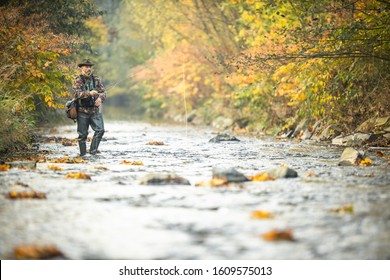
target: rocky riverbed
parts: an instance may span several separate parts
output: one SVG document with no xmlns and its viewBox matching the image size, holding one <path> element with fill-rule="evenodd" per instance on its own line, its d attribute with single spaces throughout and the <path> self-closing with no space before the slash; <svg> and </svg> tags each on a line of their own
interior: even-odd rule
<svg viewBox="0 0 390 280">
<path fill-rule="evenodd" d="M 240 141 L 208 142 L 217 135 L 209 130 L 176 126 L 123 122 L 108 122 L 99 155 L 81 160 L 77 159 L 78 147 L 74 146 L 75 126 L 64 126 L 49 132 L 44 136 L 51 141 L 42 141 L 37 148 L 48 153 L 31 168 L 18 168 L 17 164 L 0 172 L 0 259 L 29 258 L 100 259 L 390 259 L 390 179 L 389 150 L 365 148 L 365 154 L 372 161 L 366 166 L 337 166 L 344 148 L 307 141 L 298 142 L 264 137 L 237 137 Z M 214 177 L 216 168 L 220 170 L 234 170 L 249 179 L 236 182 L 222 181 Z M 190 184 L 184 184 L 171 179 L 160 185 L 149 185 L 145 179 L 152 173 L 160 177 L 173 173 Z M 287 167 L 296 172 L 297 177 L 287 178 L 266 177 L 266 170 Z"/>
</svg>

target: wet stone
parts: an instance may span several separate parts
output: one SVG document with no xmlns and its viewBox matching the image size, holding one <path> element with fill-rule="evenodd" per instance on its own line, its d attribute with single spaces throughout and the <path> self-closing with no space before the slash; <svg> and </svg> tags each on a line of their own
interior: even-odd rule
<svg viewBox="0 0 390 280">
<path fill-rule="evenodd" d="M 150 173 L 141 179 L 139 183 L 142 185 L 191 185 L 189 181 L 188 180 L 173 173 Z"/>
<path fill-rule="evenodd" d="M 209 142 L 214 143 L 218 143 L 224 141 L 240 141 L 239 139 L 234 136 L 233 136 L 229 134 L 218 134 L 217 136 L 209 140 Z"/>
<path fill-rule="evenodd" d="M 294 170 L 288 167 L 284 166 L 280 166 L 280 167 L 266 171 L 264 172 L 266 173 L 273 177 L 278 178 L 293 178 L 298 177 L 298 173 Z"/>
<path fill-rule="evenodd" d="M 349 147 L 345 149 L 342 154 L 340 160 L 338 164 L 340 166 L 348 166 L 359 165 L 360 161 L 364 158 L 364 154 L 361 152 L 355 149 Z"/>
<path fill-rule="evenodd" d="M 225 179 L 228 182 L 245 182 L 250 180 L 246 177 L 246 176 L 239 172 L 235 169 L 231 167 L 231 168 L 214 167 L 212 171 L 212 177 L 215 178 Z"/>
</svg>

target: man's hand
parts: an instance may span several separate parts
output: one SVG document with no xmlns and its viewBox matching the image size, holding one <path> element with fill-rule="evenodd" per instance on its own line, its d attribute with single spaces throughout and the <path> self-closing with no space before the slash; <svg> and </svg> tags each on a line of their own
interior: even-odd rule
<svg viewBox="0 0 390 280">
<path fill-rule="evenodd" d="M 95 106 L 98 107 L 102 104 L 102 101 L 100 97 L 96 99 L 98 100 L 95 101 Z"/>
<path fill-rule="evenodd" d="M 95 90 L 93 90 L 89 92 L 90 96 L 94 96 L 98 94 L 99 93 Z"/>
</svg>

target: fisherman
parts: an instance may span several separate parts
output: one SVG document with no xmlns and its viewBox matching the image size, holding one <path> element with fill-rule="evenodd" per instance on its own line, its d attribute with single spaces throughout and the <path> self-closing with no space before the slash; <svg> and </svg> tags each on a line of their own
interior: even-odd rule
<svg viewBox="0 0 390 280">
<path fill-rule="evenodd" d="M 80 156 L 85 156 L 87 151 L 86 148 L 86 141 L 88 134 L 89 125 L 94 131 L 93 138 L 90 147 L 90 154 L 95 156 L 98 152 L 98 148 L 104 132 L 104 125 L 102 113 L 102 104 L 106 97 L 106 91 L 99 77 L 93 74 L 93 70 L 92 66 L 95 65 L 88 59 L 86 59 L 77 65 L 81 70 L 81 74 L 77 75 L 73 83 L 74 98 L 79 100 L 78 101 L 77 127 L 78 137 L 78 141 L 80 152 Z"/>
</svg>

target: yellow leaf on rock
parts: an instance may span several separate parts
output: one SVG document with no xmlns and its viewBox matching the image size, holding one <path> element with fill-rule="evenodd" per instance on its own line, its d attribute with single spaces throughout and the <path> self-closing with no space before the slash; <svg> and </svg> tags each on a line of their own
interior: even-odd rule
<svg viewBox="0 0 390 280">
<path fill-rule="evenodd" d="M 69 172 L 66 176 L 66 178 L 78 179 L 91 180 L 91 176 L 85 173 L 79 172 L 81 173 L 75 173 Z"/>
</svg>

